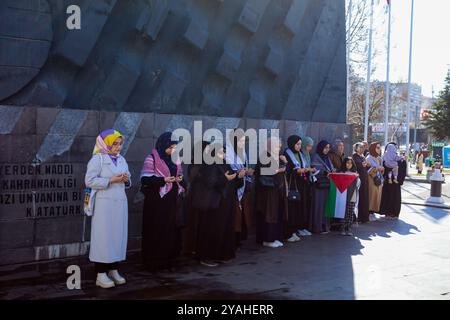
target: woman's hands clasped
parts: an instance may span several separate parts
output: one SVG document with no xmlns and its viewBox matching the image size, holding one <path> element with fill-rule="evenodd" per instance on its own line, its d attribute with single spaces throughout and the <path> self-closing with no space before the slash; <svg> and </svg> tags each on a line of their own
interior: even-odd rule
<svg viewBox="0 0 450 320">
<path fill-rule="evenodd" d="M 231 173 L 230 171 L 226 171 L 228 172 L 224 172 L 226 173 L 224 174 L 227 180 L 230 181 L 231 181 L 236 178 L 237 174 L 235 173 Z"/>
<path fill-rule="evenodd" d="M 110 180 L 110 184 L 119 183 L 125 183 L 125 184 L 129 183 L 129 175 L 127 173 L 123 173 L 123 174 L 113 176 Z"/>
</svg>

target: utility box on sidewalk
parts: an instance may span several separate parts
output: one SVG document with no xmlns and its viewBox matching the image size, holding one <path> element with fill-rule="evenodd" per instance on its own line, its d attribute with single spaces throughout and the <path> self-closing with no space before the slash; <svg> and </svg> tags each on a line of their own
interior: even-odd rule
<svg viewBox="0 0 450 320">
<path fill-rule="evenodd" d="M 450 146 L 447 146 L 443 148 L 443 166 L 447 168 L 449 168 L 450 166 Z"/>
</svg>

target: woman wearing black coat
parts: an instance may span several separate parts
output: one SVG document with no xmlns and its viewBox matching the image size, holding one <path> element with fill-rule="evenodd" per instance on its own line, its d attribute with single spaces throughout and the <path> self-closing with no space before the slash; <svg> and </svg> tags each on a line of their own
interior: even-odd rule
<svg viewBox="0 0 450 320">
<path fill-rule="evenodd" d="M 208 165 L 204 164 L 199 171 L 197 179 L 197 183 L 193 190 L 193 205 L 197 207 L 198 211 L 197 239 L 196 244 L 196 255 L 201 264 L 206 266 L 213 267 L 218 265 L 218 263 L 225 263 L 234 258 L 236 249 L 234 228 L 235 208 L 235 204 L 237 200 L 237 189 L 243 186 L 243 179 L 244 171 L 240 176 L 232 170 L 228 164 L 221 164 L 216 163 Z M 206 148 L 207 152 L 211 150 L 217 150 L 212 155 L 219 161 L 223 161 L 225 151 L 223 145 L 216 144 Z"/>
</svg>

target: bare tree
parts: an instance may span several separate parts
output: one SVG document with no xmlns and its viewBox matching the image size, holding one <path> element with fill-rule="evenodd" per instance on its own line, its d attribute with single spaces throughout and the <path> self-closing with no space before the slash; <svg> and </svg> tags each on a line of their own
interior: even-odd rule
<svg viewBox="0 0 450 320">
<path fill-rule="evenodd" d="M 347 122 L 353 126 L 354 132 L 354 137 L 355 141 L 360 141 L 363 139 L 365 110 L 365 80 L 353 74 L 350 80 L 350 85 L 351 99 L 348 111 Z M 404 109 L 407 99 L 407 92 L 404 83 L 393 83 L 391 86 L 391 111 L 396 110 L 402 113 L 397 117 L 391 114 L 390 124 L 392 124 L 390 138 L 399 143 L 404 133 L 401 129 L 403 126 L 403 119 L 405 118 Z M 375 81 L 371 83 L 369 102 L 369 124 L 380 123 L 384 123 L 385 82 Z M 369 141 L 374 139 L 371 125 L 369 126 L 368 135 Z"/>
<path fill-rule="evenodd" d="M 347 0 L 347 35 L 348 61 L 349 65 L 348 72 L 348 96 L 347 123 L 352 124 L 354 129 L 354 139 L 359 141 L 363 139 L 365 111 L 365 78 L 361 78 L 366 74 L 368 58 L 367 54 L 368 50 L 370 12 L 371 0 Z M 378 122 L 383 122 L 384 96 L 384 84 L 375 81 L 371 83 L 369 103 L 369 123 Z M 371 56 L 372 62 L 372 68 L 371 73 L 374 74 L 376 70 L 376 57 L 380 55 L 385 48 L 380 48 L 374 45 Z M 379 7 L 375 6 L 374 15 L 375 25 L 383 24 L 384 14 L 380 13 Z M 374 27 L 373 36 L 374 43 L 382 32 L 378 29 Z M 371 139 L 372 133 L 369 127 L 369 138 Z"/>
<path fill-rule="evenodd" d="M 353 125 L 355 141 L 360 141 L 363 139 L 365 111 L 365 102 L 366 98 L 365 89 L 365 83 L 363 79 L 359 78 L 353 78 L 350 82 L 350 90 L 352 99 L 350 100 L 350 104 L 348 112 L 348 123 Z M 385 88 L 383 83 L 379 82 L 373 82 L 371 86 L 368 112 L 369 110 L 369 123 L 382 122 L 383 117 L 384 97 Z M 369 126 L 369 140 L 372 140 L 372 131 Z"/>
</svg>

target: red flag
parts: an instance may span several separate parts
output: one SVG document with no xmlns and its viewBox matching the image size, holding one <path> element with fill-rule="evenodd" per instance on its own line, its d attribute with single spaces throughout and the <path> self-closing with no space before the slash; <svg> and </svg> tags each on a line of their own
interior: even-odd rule
<svg viewBox="0 0 450 320">
<path fill-rule="evenodd" d="M 356 178 L 358 178 L 358 174 L 333 173 L 331 173 L 327 176 L 335 183 L 337 189 L 342 193 L 351 185 Z"/>
</svg>

